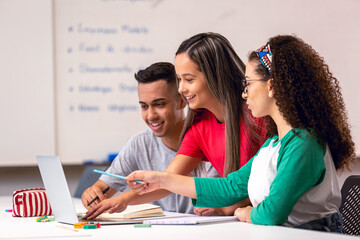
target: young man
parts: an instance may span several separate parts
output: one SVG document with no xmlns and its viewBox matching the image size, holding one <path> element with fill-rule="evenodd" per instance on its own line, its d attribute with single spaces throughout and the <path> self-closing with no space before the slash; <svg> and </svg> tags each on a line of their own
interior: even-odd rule
<svg viewBox="0 0 360 240">
<path fill-rule="evenodd" d="M 138 92 L 139 102 L 143 119 L 150 129 L 146 130 L 131 138 L 115 159 L 107 172 L 120 175 L 125 176 L 136 170 L 149 170 L 164 171 L 175 156 L 179 145 L 179 138 L 185 118 L 184 109 L 186 105 L 177 90 L 175 67 L 170 63 L 161 62 L 153 64 L 144 70 L 141 70 L 135 74 L 135 78 L 138 82 Z M 85 190 L 82 196 L 82 202 L 88 210 L 92 205 L 96 205 L 101 201 L 116 201 L 118 206 L 117 211 L 121 211 L 125 210 L 127 206 L 126 197 L 128 193 L 123 191 L 127 188 L 126 182 L 103 174 L 98 181 L 92 186 Z M 169 211 L 185 213 L 192 213 L 193 209 L 189 198 L 174 194 L 170 195 L 153 203 L 161 206 L 165 211 Z M 205 168 L 209 177 L 219 177 L 219 175 L 213 167 L 208 163 Z M 98 195 L 99 199 L 93 203 L 88 208 L 87 204 Z M 110 186 L 110 190 L 104 194 L 101 191 Z M 123 192 L 120 195 L 110 199 L 118 191 Z"/>
</svg>

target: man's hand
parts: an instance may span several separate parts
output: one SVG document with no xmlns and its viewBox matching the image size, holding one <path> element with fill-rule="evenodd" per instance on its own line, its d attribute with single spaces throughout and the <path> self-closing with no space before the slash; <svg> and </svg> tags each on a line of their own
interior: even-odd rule
<svg viewBox="0 0 360 240">
<path fill-rule="evenodd" d="M 100 180 L 98 180 L 94 185 L 86 189 L 83 193 L 81 199 L 83 204 L 85 208 L 89 210 L 91 207 L 92 206 L 99 204 L 102 201 L 113 196 L 116 192 L 116 190 L 111 188 L 110 189 L 107 193 L 103 194 L 102 191 L 108 187 L 109 187 L 107 184 Z M 96 198 L 97 197 L 99 198 L 93 202 L 90 206 L 87 206 L 89 202 Z"/>
<path fill-rule="evenodd" d="M 127 207 L 128 203 L 123 196 L 123 194 L 119 195 L 119 196 L 108 199 L 106 199 L 95 205 L 91 207 L 83 218 L 84 219 L 93 219 L 97 217 L 99 215 L 107 211 L 109 213 L 120 212 L 124 211 Z"/>
</svg>

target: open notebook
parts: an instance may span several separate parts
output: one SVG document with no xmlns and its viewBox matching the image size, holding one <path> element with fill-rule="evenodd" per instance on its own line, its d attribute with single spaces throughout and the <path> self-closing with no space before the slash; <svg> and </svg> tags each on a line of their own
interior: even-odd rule
<svg viewBox="0 0 360 240">
<path fill-rule="evenodd" d="M 143 204 L 139 205 L 129 205 L 126 210 L 120 213 L 114 213 L 108 214 L 110 213 L 104 213 L 98 216 L 96 220 L 114 221 L 122 219 L 146 218 L 151 217 L 155 217 L 164 216 L 164 214 L 163 209 L 159 206 L 151 204 Z"/>
</svg>

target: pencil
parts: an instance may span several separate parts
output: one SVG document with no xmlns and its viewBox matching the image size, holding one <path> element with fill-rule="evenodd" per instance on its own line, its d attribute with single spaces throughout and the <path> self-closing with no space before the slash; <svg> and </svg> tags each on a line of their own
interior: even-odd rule
<svg viewBox="0 0 360 240">
<path fill-rule="evenodd" d="M 100 198 L 97 196 L 86 205 L 89 206 L 95 201 Z M 110 187 L 108 187 L 106 188 L 101 192 L 104 194 L 109 191 Z"/>
<path fill-rule="evenodd" d="M 93 171 L 97 173 L 103 174 L 114 177 L 119 178 L 125 180 L 125 177 L 123 176 L 118 175 L 109 173 L 108 172 L 104 172 L 99 170 L 94 169 Z M 142 181 L 138 180 L 133 180 L 138 183 L 142 183 Z"/>
<path fill-rule="evenodd" d="M 67 230 L 73 231 L 74 232 L 78 232 L 78 230 L 70 228 L 71 227 L 62 226 L 64 225 L 56 225 L 56 227 L 61 228 Z"/>
</svg>

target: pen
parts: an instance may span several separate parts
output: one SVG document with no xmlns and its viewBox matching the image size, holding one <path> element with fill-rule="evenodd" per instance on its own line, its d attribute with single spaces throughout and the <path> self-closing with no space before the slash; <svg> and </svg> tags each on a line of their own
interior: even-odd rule
<svg viewBox="0 0 360 240">
<path fill-rule="evenodd" d="M 97 173 L 103 174 L 118 178 L 125 180 L 125 177 L 123 176 L 118 175 L 109 173 L 94 169 L 93 171 Z M 138 180 L 133 180 L 138 183 L 142 183 L 142 181 Z"/>
<path fill-rule="evenodd" d="M 89 206 L 95 201 L 100 198 L 97 196 L 86 205 Z M 109 192 L 110 187 L 105 188 L 102 192 L 104 195 L 108 190 Z"/>
</svg>

